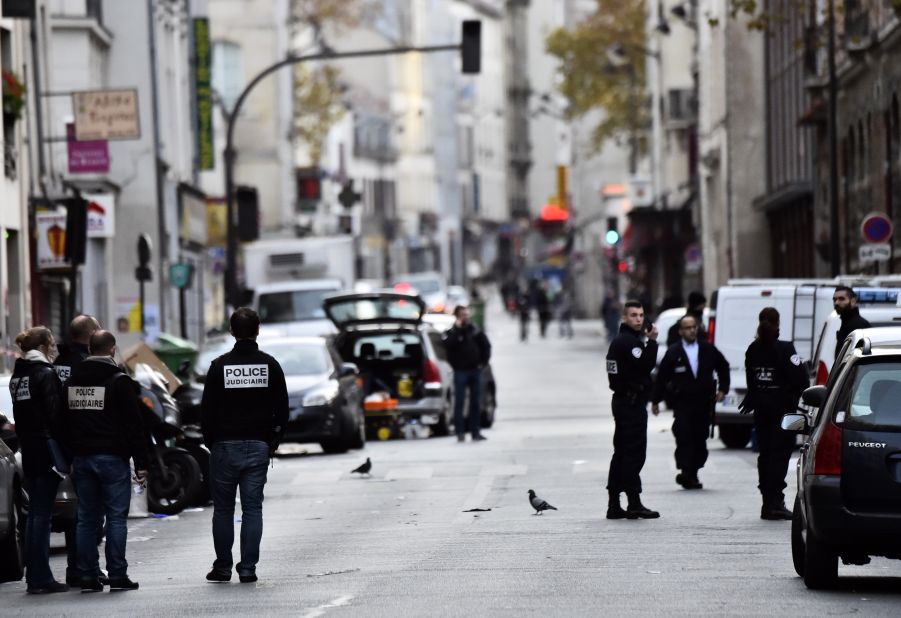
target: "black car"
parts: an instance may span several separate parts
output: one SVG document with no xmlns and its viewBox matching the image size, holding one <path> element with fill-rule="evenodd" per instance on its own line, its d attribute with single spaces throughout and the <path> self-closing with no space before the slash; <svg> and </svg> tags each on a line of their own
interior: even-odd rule
<svg viewBox="0 0 901 618">
<path fill-rule="evenodd" d="M 901 560 L 901 346 L 872 347 L 868 339 L 863 339 L 844 362 L 831 386 L 813 386 L 803 393 L 803 402 L 816 410 L 813 414 L 788 414 L 783 418 L 782 429 L 807 435 L 797 466 L 797 490 L 792 528 L 792 553 L 795 569 L 809 588 L 829 588 L 837 582 L 839 558 L 846 564 L 866 565 L 874 555 Z"/>
<path fill-rule="evenodd" d="M 0 582 L 21 580 L 24 573 L 24 547 L 27 498 L 23 489 L 23 476 L 13 451 L 18 448 L 14 428 L 4 414 L 0 413 Z"/>
<path fill-rule="evenodd" d="M 276 358 L 285 373 L 289 398 L 289 419 L 284 442 L 318 442 L 326 453 L 341 453 L 350 449 L 363 448 L 365 444 L 365 426 L 362 407 L 362 394 L 356 365 L 343 362 L 329 341 L 321 337 L 288 337 L 259 341 L 260 349 Z"/>
</svg>

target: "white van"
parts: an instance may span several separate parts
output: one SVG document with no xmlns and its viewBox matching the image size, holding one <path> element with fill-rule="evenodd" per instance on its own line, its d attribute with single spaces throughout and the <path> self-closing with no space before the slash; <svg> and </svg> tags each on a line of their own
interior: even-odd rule
<svg viewBox="0 0 901 618">
<path fill-rule="evenodd" d="M 891 308 L 896 304 L 898 290 L 861 286 L 870 283 L 869 279 L 841 278 L 804 280 L 766 279 L 731 280 L 712 294 L 710 305 L 711 310 L 708 328 L 708 341 L 715 344 L 729 361 L 731 382 L 730 391 L 715 409 L 720 438 L 728 448 L 743 448 L 750 440 L 753 418 L 749 415 L 740 415 L 738 405 L 745 396 L 747 388 L 743 356 L 756 334 L 759 311 L 765 307 L 774 307 L 779 311 L 781 319 L 780 339 L 792 341 L 799 355 L 807 362 L 814 358 L 817 342 L 822 339 L 823 325 L 833 312 L 832 296 L 836 285 L 850 285 L 861 298 L 868 300 L 861 308 L 874 305 Z M 834 354 L 834 331 L 830 354 Z"/>
</svg>

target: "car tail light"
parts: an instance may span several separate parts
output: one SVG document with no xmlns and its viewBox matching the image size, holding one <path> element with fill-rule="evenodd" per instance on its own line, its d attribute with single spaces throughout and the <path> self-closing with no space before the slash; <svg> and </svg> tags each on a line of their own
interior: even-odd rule
<svg viewBox="0 0 901 618">
<path fill-rule="evenodd" d="M 817 385 L 824 385 L 828 382 L 829 372 L 825 364 L 821 359 L 818 363 L 817 368 L 815 383 Z"/>
<path fill-rule="evenodd" d="M 707 331 L 707 340 L 709 344 L 714 344 L 715 335 L 716 327 L 716 316 L 711 315 L 708 322 Z"/>
<path fill-rule="evenodd" d="M 824 475 L 841 475 L 842 453 L 842 428 L 830 421 L 827 421 L 822 435 L 817 443 L 814 454 L 813 469 L 813 474 Z"/>
<path fill-rule="evenodd" d="M 429 359 L 426 359 L 423 364 L 423 375 L 425 386 L 428 389 L 441 387 L 441 375 L 435 362 Z"/>
</svg>

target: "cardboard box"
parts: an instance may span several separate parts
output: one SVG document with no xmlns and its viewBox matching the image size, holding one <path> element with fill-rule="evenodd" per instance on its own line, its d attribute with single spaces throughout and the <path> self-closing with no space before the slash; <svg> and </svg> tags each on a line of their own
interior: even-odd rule
<svg viewBox="0 0 901 618">
<path fill-rule="evenodd" d="M 139 342 L 125 350 L 122 354 L 123 360 L 127 367 L 133 372 L 137 363 L 145 363 L 161 373 L 167 382 L 168 391 L 171 395 L 181 385 L 181 381 L 175 376 L 146 343 Z"/>
</svg>

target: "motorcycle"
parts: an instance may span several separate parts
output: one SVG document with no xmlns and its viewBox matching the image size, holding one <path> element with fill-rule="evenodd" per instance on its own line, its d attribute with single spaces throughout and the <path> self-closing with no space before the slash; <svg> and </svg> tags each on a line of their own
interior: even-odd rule
<svg viewBox="0 0 901 618">
<path fill-rule="evenodd" d="M 149 461 L 147 487 L 148 508 L 153 512 L 169 515 L 177 514 L 189 506 L 196 504 L 209 495 L 208 481 L 194 453 L 205 461 L 208 471 L 209 453 L 196 436 L 189 437 L 181 425 L 181 414 L 177 403 L 169 393 L 164 379 L 159 373 L 147 365 L 138 363 L 135 368 L 135 379 L 140 384 L 144 423 L 152 443 Z"/>
</svg>

